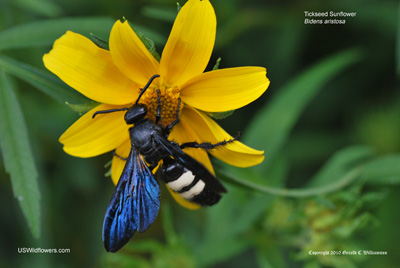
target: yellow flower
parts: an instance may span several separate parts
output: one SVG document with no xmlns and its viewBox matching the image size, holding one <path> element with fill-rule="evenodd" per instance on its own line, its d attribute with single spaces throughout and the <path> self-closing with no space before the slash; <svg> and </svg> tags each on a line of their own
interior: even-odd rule
<svg viewBox="0 0 400 268">
<path fill-rule="evenodd" d="M 66 153 L 79 157 L 93 157 L 116 149 L 116 153 L 121 156 L 128 156 L 131 147 L 128 130 L 131 127 L 124 122 L 124 113 L 112 113 L 92 119 L 93 113 L 97 111 L 131 106 L 138 96 L 140 90 L 154 74 L 160 74 L 159 78 L 155 79 L 140 101 L 148 106 L 150 118 L 154 119 L 157 105 L 157 89 L 161 91 L 162 113 L 162 123 L 167 125 L 175 119 L 178 100 L 181 97 L 180 121 L 173 129 L 169 138 L 179 143 L 198 141 L 215 143 L 233 138 L 208 116 L 207 112 L 222 112 L 237 109 L 246 105 L 258 98 L 268 87 L 269 81 L 266 77 L 266 69 L 261 67 L 243 67 L 223 69 L 203 73 L 208 63 L 214 46 L 216 31 L 216 19 L 214 9 L 208 0 L 189 0 L 179 12 L 159 62 L 155 59 L 129 25 L 127 21 L 123 22 L 117 21 L 112 28 L 109 41 L 109 51 L 98 47 L 86 37 L 69 31 L 55 42 L 52 50 L 43 57 L 44 65 L 66 83 L 87 97 L 102 104 L 88 112 L 75 122 L 60 138 Z M 258 164 L 264 160 L 263 151 L 255 150 L 237 141 L 210 151 L 212 155 L 232 165 L 246 167 Z M 213 173 L 213 169 L 207 151 L 191 148 L 184 151 L 200 162 Z M 117 183 L 124 166 L 125 162 L 114 155 L 112 165 L 112 182 Z M 185 200 L 177 194 L 170 191 L 177 202 L 188 208 L 195 209 L 198 205 Z"/>
</svg>

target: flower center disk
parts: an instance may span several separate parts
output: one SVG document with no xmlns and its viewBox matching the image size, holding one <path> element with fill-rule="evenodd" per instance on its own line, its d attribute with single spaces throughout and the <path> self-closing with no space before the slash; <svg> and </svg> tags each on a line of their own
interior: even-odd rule
<svg viewBox="0 0 400 268">
<path fill-rule="evenodd" d="M 155 123 L 157 112 L 157 108 L 159 104 L 159 100 L 160 98 L 161 114 L 161 119 L 159 123 L 163 125 L 164 127 L 170 124 L 177 119 L 177 112 L 179 100 L 179 90 L 177 87 L 171 88 L 167 88 L 163 85 L 156 87 L 149 87 L 143 95 L 140 102 L 147 105 L 148 111 L 147 117 Z M 179 109 L 179 113 L 183 107 L 183 103 L 181 103 Z M 158 89 L 159 95 L 157 92 Z"/>
</svg>

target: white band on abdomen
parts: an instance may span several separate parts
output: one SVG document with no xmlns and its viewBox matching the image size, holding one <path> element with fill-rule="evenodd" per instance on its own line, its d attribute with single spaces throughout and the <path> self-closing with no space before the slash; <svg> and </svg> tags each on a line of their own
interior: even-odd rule
<svg viewBox="0 0 400 268">
<path fill-rule="evenodd" d="M 201 180 L 199 180 L 192 188 L 187 191 L 180 193 L 181 196 L 186 199 L 190 199 L 199 194 L 202 192 L 205 186 L 205 183 Z"/>
<path fill-rule="evenodd" d="M 180 191 L 182 188 L 187 186 L 191 184 L 193 181 L 195 177 L 191 171 L 189 170 L 184 173 L 177 179 L 166 184 L 174 191 Z"/>
</svg>

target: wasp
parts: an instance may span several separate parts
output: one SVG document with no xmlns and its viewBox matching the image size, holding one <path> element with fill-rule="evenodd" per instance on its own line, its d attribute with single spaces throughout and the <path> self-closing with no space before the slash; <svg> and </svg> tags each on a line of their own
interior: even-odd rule
<svg viewBox="0 0 400 268">
<path fill-rule="evenodd" d="M 220 142 L 216 144 L 191 142 L 180 144 L 167 139 L 173 127 L 179 123 L 179 110 L 182 102 L 179 97 L 176 113 L 176 119 L 170 124 L 166 126 L 161 125 L 161 98 L 158 90 L 158 102 L 155 122 L 146 117 L 148 113 L 147 105 L 139 102 L 141 97 L 150 85 L 160 75 L 154 75 L 143 88 L 134 104 L 130 107 L 99 111 L 93 113 L 93 118 L 100 114 L 122 111 L 126 111 L 124 118 L 127 125 L 133 125 L 129 129 L 131 148 L 128 158 L 119 157 L 126 160 L 125 166 L 112 196 L 105 215 L 103 226 L 103 241 L 105 248 L 108 252 L 115 252 L 122 248 L 132 237 L 136 231 L 145 232 L 155 220 L 158 214 L 160 206 L 160 189 L 156 179 L 164 181 L 170 189 L 180 194 L 184 199 L 202 206 L 212 206 L 220 200 L 221 194 L 226 192 L 225 188 L 203 165 L 183 151 L 184 148 L 198 148 L 208 150 L 236 141 L 237 137 L 230 140 Z M 152 172 L 159 166 L 155 174 Z"/>
</svg>

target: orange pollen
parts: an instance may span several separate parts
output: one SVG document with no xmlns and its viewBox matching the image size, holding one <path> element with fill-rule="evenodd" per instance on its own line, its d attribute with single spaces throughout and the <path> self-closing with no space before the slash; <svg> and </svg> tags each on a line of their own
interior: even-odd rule
<svg viewBox="0 0 400 268">
<path fill-rule="evenodd" d="M 170 88 L 166 88 L 163 86 L 158 87 L 149 87 L 140 99 L 140 103 L 143 103 L 147 105 L 148 111 L 147 118 L 155 122 L 157 112 L 157 108 L 159 104 L 158 99 L 157 88 L 159 91 L 161 107 L 161 119 L 159 123 L 165 126 L 170 124 L 176 120 L 176 116 L 177 112 L 179 99 L 180 95 L 178 87 Z M 183 109 L 183 103 L 181 101 L 179 112 Z"/>
</svg>

